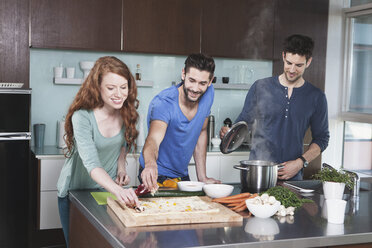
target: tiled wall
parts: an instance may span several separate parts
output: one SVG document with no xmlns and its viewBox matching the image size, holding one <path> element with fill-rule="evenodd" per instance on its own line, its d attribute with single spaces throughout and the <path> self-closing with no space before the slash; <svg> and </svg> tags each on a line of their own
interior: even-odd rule
<svg viewBox="0 0 372 248">
<path fill-rule="evenodd" d="M 31 121 L 32 125 L 36 123 L 46 123 L 45 145 L 56 145 L 57 121 L 62 119 L 66 112 L 80 86 L 78 85 L 57 85 L 53 83 L 53 67 L 62 64 L 63 67 L 75 67 L 75 78 L 83 78 L 83 73 L 79 66 L 79 61 L 94 61 L 100 57 L 109 55 L 117 57 L 126 63 L 134 73 L 137 64 L 141 65 L 143 80 L 149 80 L 154 82 L 153 88 L 146 88 L 142 87 L 138 88 L 138 98 L 140 102 L 139 112 L 146 120 L 146 115 L 149 102 L 157 93 L 166 88 L 171 86 L 172 81 L 179 82 L 181 78 L 181 73 L 186 56 L 178 56 L 147 54 L 114 53 L 39 49 L 31 49 L 30 56 L 30 86 L 32 89 L 32 100 Z M 215 89 L 215 100 L 211 112 L 215 116 L 216 132 L 220 129 L 225 118 L 229 117 L 234 121 L 240 112 L 244 102 L 248 90 L 229 90 Z M 222 76 L 227 76 L 231 78 L 229 84 L 235 83 L 237 78 L 236 67 L 244 65 L 253 70 L 253 73 L 249 79 L 248 83 L 251 84 L 256 80 L 260 78 L 268 77 L 272 75 L 272 61 L 262 61 L 242 60 L 215 58 L 216 68 L 217 83 L 221 83 Z M 145 130 L 144 131 L 147 135 L 147 128 L 144 124 Z"/>
</svg>

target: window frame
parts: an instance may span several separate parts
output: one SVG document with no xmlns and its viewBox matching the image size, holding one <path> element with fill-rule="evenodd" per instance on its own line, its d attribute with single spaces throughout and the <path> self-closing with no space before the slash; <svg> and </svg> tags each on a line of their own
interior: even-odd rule
<svg viewBox="0 0 372 248">
<path fill-rule="evenodd" d="M 367 4 L 361 5 L 343 9 L 344 29 L 344 59 L 342 91 L 341 117 L 343 121 L 362 122 L 368 123 L 372 123 L 372 114 L 368 113 L 362 113 L 352 112 L 349 110 L 351 81 L 353 61 L 353 31 L 352 18 L 365 15 L 370 14 L 372 15 L 372 2 Z"/>
</svg>

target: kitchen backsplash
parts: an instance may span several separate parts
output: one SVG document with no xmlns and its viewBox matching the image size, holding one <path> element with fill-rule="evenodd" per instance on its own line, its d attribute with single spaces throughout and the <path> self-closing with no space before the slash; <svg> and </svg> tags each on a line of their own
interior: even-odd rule
<svg viewBox="0 0 372 248">
<path fill-rule="evenodd" d="M 127 64 L 133 73 L 135 73 L 136 65 L 140 64 L 142 72 L 142 80 L 149 81 L 153 81 L 154 85 L 150 88 L 144 87 L 138 87 L 138 98 L 140 102 L 139 113 L 146 119 L 148 106 L 153 97 L 162 90 L 171 86 L 173 80 L 178 83 L 181 79 L 181 73 L 186 56 L 172 56 L 168 55 L 98 52 L 94 52 L 62 50 L 36 49 L 32 48 L 30 51 L 30 86 L 32 90 L 31 124 L 40 123 L 46 123 L 45 145 L 57 145 L 57 121 L 62 120 L 80 86 L 81 85 L 62 85 L 53 83 L 53 68 L 62 64 L 63 68 L 70 67 L 75 67 L 75 78 L 83 78 L 83 73 L 79 66 L 79 61 L 94 61 L 100 57 L 109 55 L 117 57 Z M 247 75 L 249 84 L 260 78 L 268 77 L 272 75 L 272 61 L 261 61 L 243 60 L 220 58 L 214 58 L 216 65 L 215 74 L 217 78 L 217 83 L 221 83 L 221 79 L 226 76 L 230 78 L 229 84 L 233 84 L 238 81 L 239 75 L 237 72 L 239 66 L 245 66 L 247 70 L 251 70 Z M 211 112 L 215 117 L 215 129 L 216 135 L 223 124 L 223 120 L 228 117 L 235 121 L 243 106 L 247 90 L 215 89 L 215 97 Z M 144 134 L 147 135 L 147 126 L 145 123 L 144 128 Z"/>
</svg>

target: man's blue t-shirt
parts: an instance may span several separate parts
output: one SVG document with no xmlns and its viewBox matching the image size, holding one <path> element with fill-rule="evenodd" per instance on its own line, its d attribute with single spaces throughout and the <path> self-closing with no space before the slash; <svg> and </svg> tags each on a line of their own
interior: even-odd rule
<svg viewBox="0 0 372 248">
<path fill-rule="evenodd" d="M 303 141 L 305 133 L 309 126 L 311 127 L 312 137 L 312 143 L 316 143 L 322 151 L 326 149 L 329 140 L 328 121 L 327 103 L 325 95 L 322 91 L 306 81 L 302 87 L 294 88 L 290 98 L 288 98 L 288 88 L 280 84 L 278 76 L 259 80 L 254 83 L 247 94 L 243 109 L 236 122 L 243 120 L 251 125 L 256 121 L 252 139 L 252 143 L 250 159 L 266 160 L 281 163 L 299 158 L 303 153 Z M 302 179 L 302 170 L 293 179 Z"/>
<path fill-rule="evenodd" d="M 159 149 L 157 162 L 158 168 L 158 174 L 172 178 L 179 177 L 183 177 L 188 175 L 188 166 L 202 129 L 205 119 L 210 115 L 210 111 L 214 98 L 214 87 L 211 85 L 200 99 L 197 112 L 193 119 L 189 121 L 180 109 L 179 102 L 179 95 L 178 88 L 182 86 L 182 83 L 164 90 L 154 97 L 149 106 L 147 118 L 148 129 L 152 120 L 160 120 L 165 122 L 168 126 L 163 140 L 160 145 Z M 144 164 L 143 152 L 141 152 L 139 161 L 141 166 L 144 168 Z"/>
</svg>

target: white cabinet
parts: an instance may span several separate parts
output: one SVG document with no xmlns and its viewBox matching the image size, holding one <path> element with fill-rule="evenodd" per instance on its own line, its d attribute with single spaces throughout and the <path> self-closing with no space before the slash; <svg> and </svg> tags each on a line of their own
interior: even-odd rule
<svg viewBox="0 0 372 248">
<path fill-rule="evenodd" d="M 128 154 L 127 157 L 127 167 L 126 165 L 127 174 L 129 175 L 130 179 L 129 187 L 130 186 L 135 186 L 139 185 L 138 175 L 139 165 L 139 155 L 137 154 Z"/>
<path fill-rule="evenodd" d="M 220 168 L 219 155 L 207 155 L 206 164 L 206 173 L 207 177 L 216 178 L 214 179 L 219 179 L 220 175 Z M 194 160 L 192 156 L 188 168 L 190 180 L 194 181 L 198 181 L 197 178 L 195 161 Z"/>
<path fill-rule="evenodd" d="M 249 158 L 249 153 L 244 153 L 244 155 L 240 153 L 233 153 L 226 155 L 222 155 L 220 158 L 220 178 L 221 182 L 226 183 L 239 183 L 240 181 L 240 170 L 236 169 L 233 168 L 234 165 L 239 165 L 241 160 L 248 160 Z"/>
<path fill-rule="evenodd" d="M 40 217 L 39 222 L 40 224 L 39 229 L 53 229 L 62 227 L 60 221 L 59 216 L 57 194 L 57 189 L 56 185 L 62 168 L 64 164 L 65 158 L 61 157 L 62 158 L 44 159 L 40 159 L 40 197 L 39 208 L 40 212 L 39 215 Z"/>
<path fill-rule="evenodd" d="M 57 193 L 57 189 L 56 185 L 62 168 L 64 164 L 65 158 L 62 156 L 59 157 L 47 158 L 39 158 L 40 172 L 39 180 L 40 178 L 39 205 L 39 223 L 40 223 L 39 227 L 41 230 L 46 229 L 53 229 L 62 227 L 60 222 L 59 215 Z M 138 161 L 139 155 L 135 154 L 127 154 L 127 172 L 131 180 L 129 185 L 131 186 L 138 185 L 138 177 L 137 179 L 139 162 Z"/>
<path fill-rule="evenodd" d="M 206 172 L 208 177 L 211 177 L 219 180 L 223 183 L 240 183 L 240 171 L 233 168 L 234 165 L 238 165 L 241 160 L 249 160 L 249 152 L 236 152 L 228 154 L 216 153 L 207 153 L 206 166 Z M 197 181 L 196 171 L 194 159 L 192 158 L 190 161 L 188 168 L 189 172 L 190 180 Z"/>
<path fill-rule="evenodd" d="M 58 208 L 57 191 L 43 191 L 41 192 L 40 193 L 40 230 L 47 229 L 63 228 L 62 227 L 60 221 Z"/>
</svg>

